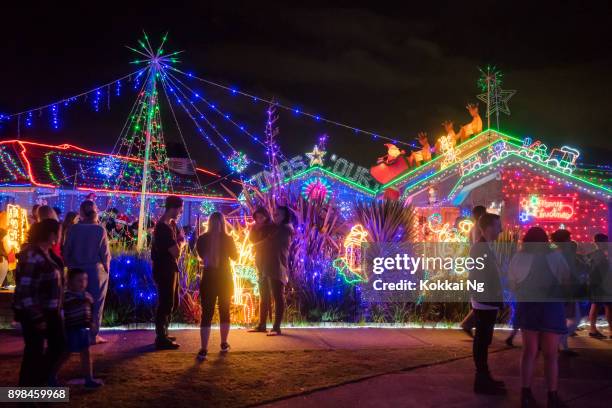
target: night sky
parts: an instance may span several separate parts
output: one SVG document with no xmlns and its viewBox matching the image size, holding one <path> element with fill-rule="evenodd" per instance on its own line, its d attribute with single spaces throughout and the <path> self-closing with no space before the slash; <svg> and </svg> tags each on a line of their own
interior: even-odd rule
<svg viewBox="0 0 612 408">
<path fill-rule="evenodd" d="M 266 98 L 275 97 L 285 104 L 360 128 L 411 142 L 419 131 L 427 131 L 432 140 L 442 134 L 441 121 L 451 119 L 458 126 L 470 121 L 464 104 L 476 101 L 478 67 L 493 63 L 504 72 L 504 88 L 519 90 L 510 103 L 512 117 L 502 117 L 501 129 L 511 134 L 541 139 L 550 146 L 568 144 L 583 150 L 586 163 L 604 162 L 612 149 L 609 121 L 612 113 L 611 9 L 605 2 L 498 2 L 439 2 L 427 9 L 410 1 L 405 9 L 360 7 L 354 2 L 326 7 L 295 7 L 267 2 L 230 3 L 234 5 L 170 2 L 174 7 L 156 7 L 152 2 L 115 8 L 106 3 L 62 9 L 48 5 L 17 9 L 3 7 L 0 28 L 2 68 L 0 78 L 0 112 L 11 113 L 48 103 L 97 86 L 134 71 L 133 55 L 124 45 L 136 45 L 144 28 L 154 42 L 169 30 L 168 50 L 184 50 L 179 68 Z M 56 143 L 66 142 L 110 152 L 118 136 L 135 95 L 126 82 L 121 98 L 112 98 L 109 112 L 105 100 L 100 113 L 93 113 L 89 100 L 61 115 L 61 129 L 51 131 L 44 112 L 32 130 L 21 129 L 21 138 Z M 280 111 L 280 147 L 288 157 L 311 150 L 321 132 L 329 134 L 328 150 L 368 166 L 386 152 L 382 142 L 333 126 L 323 125 L 290 112 Z M 266 106 L 197 82 L 187 82 L 257 135 L 263 134 Z M 178 120 L 192 156 L 201 165 L 227 172 L 214 150 L 194 130 L 192 121 L 179 111 Z M 263 150 L 210 112 L 209 117 L 238 149 L 263 162 Z M 168 144 L 180 140 L 171 115 L 163 114 Z M 15 137 L 15 126 L 6 125 L 0 131 L 1 139 Z"/>
</svg>

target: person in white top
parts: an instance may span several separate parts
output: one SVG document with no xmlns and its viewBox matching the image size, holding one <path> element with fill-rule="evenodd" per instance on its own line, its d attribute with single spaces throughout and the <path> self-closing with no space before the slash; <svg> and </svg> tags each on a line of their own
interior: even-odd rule
<svg viewBox="0 0 612 408">
<path fill-rule="evenodd" d="M 476 369 L 474 392 L 478 394 L 495 395 L 501 395 L 506 393 L 503 381 L 494 380 L 489 372 L 488 359 L 488 348 L 492 341 L 494 329 L 499 308 L 503 306 L 503 297 L 499 269 L 497 265 L 496 257 L 491 247 L 491 243 L 497 239 L 502 230 L 500 217 L 495 214 L 485 213 L 478 219 L 478 226 L 481 232 L 480 242 L 474 243 L 470 251 L 470 257 L 474 259 L 483 258 L 484 267 L 479 269 L 475 268 L 470 270 L 469 279 L 483 284 L 486 289 L 484 293 L 471 292 L 471 304 L 474 311 L 476 329 L 473 342 L 473 357 Z"/>
<path fill-rule="evenodd" d="M 486 213 L 486 209 L 483 205 L 478 205 L 472 208 L 472 219 L 474 223 L 472 228 L 469 233 L 470 243 L 473 244 L 479 241 L 481 237 L 480 229 L 478 226 L 478 221 L 481 216 Z M 467 333 L 470 337 L 473 336 L 472 331 L 475 326 L 475 320 L 474 313 L 471 308 L 468 314 L 464 318 L 460 325 L 463 331 Z"/>
<path fill-rule="evenodd" d="M 562 406 L 557 394 L 558 380 L 558 351 L 560 338 L 567 330 L 564 309 L 564 301 L 566 286 L 569 279 L 569 268 L 562 254 L 551 249 L 546 232 L 541 227 L 531 227 L 525 235 L 522 249 L 513 256 L 508 269 L 508 281 L 515 294 L 517 301 L 515 327 L 521 329 L 523 345 L 521 360 L 521 406 L 535 406 L 536 402 L 531 390 L 534 368 L 540 350 L 545 359 L 545 373 L 548 391 L 548 407 Z"/>
</svg>

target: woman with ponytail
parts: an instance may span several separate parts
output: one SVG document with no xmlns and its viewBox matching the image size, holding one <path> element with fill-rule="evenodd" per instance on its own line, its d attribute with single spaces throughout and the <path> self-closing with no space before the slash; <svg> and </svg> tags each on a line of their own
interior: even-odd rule
<svg viewBox="0 0 612 408">
<path fill-rule="evenodd" d="M 71 226 L 67 232 L 63 249 L 63 257 L 69 269 L 81 269 L 87 272 L 88 278 L 88 285 L 87 290 L 92 296 L 94 301 L 92 307 L 92 328 L 90 332 L 92 344 L 106 343 L 105 339 L 98 335 L 102 321 L 105 298 L 107 292 L 111 257 L 106 230 L 103 226 L 98 223 L 98 212 L 95 202 L 86 199 L 80 206 L 79 223 Z"/>
<path fill-rule="evenodd" d="M 215 305 L 218 299 L 219 316 L 220 320 L 221 353 L 229 352 L 230 346 L 227 341 L 230 325 L 230 305 L 233 292 L 233 280 L 230 259 L 236 260 L 238 256 L 235 244 L 231 236 L 226 232 L 224 216 L 219 212 L 214 212 L 209 218 L 207 231 L 198 238 L 196 245 L 196 251 L 203 265 L 200 290 L 200 295 L 202 310 L 201 329 L 201 348 L 197 356 L 199 361 L 206 360 L 207 351 Z"/>
</svg>

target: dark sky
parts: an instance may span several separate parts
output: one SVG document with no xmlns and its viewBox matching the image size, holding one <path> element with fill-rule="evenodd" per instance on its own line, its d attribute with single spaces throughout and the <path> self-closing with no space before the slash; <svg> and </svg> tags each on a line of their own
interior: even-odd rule
<svg viewBox="0 0 612 408">
<path fill-rule="evenodd" d="M 409 141 L 422 129 L 434 137 L 443 133 L 439 123 L 450 118 L 458 126 L 469 121 L 464 105 L 475 99 L 479 65 L 494 64 L 504 72 L 504 88 L 519 90 L 510 103 L 512 117 L 502 117 L 502 130 L 515 135 L 542 139 L 549 145 L 569 144 L 585 151 L 585 162 L 605 161 L 612 149 L 609 120 L 612 109 L 611 7 L 604 2 L 556 2 L 472 1 L 436 2 L 429 9 L 412 1 L 397 10 L 388 2 L 379 2 L 381 7 L 359 7 L 357 2 L 300 7 L 264 2 L 201 2 L 183 3 L 174 1 L 158 8 L 152 2 L 115 8 L 104 3 L 63 9 L 46 5 L 2 9 L 1 38 L 0 112 L 10 113 L 46 103 L 102 84 L 132 71 L 132 53 L 123 46 L 135 45 L 144 28 L 153 40 L 170 31 L 168 50 L 182 50 L 180 69 L 266 97 L 274 97 L 291 106 L 378 133 Z M 122 126 L 134 94 L 125 83 L 123 96 L 112 99 L 111 110 L 93 113 L 89 101 L 63 114 L 61 130 L 51 132 L 44 116 L 36 122 L 34 130 L 22 130 L 21 137 L 51 142 L 70 142 L 110 152 Z M 288 157 L 311 149 L 320 133 L 330 134 L 328 150 L 367 165 L 385 152 L 382 141 L 280 111 L 280 145 Z M 263 133 L 265 106 L 196 82 L 188 82 L 258 135 Z M 202 166 L 223 168 L 214 150 L 195 132 L 191 121 L 184 115 L 177 115 L 191 153 Z M 262 161 L 262 150 L 211 113 L 210 117 L 237 147 Z M 167 112 L 164 117 L 168 141 L 178 140 L 178 134 Z M 3 126 L 0 138 L 14 137 L 15 127 Z"/>
</svg>

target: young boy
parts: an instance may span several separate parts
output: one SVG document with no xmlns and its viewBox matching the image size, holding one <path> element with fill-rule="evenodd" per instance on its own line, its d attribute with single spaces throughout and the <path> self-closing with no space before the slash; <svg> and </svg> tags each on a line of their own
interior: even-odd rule
<svg viewBox="0 0 612 408">
<path fill-rule="evenodd" d="M 92 360 L 89 352 L 90 338 L 89 332 L 92 322 L 92 310 L 93 298 L 86 290 L 88 282 L 88 277 L 85 271 L 75 268 L 68 270 L 67 288 L 64 298 L 64 315 L 68 350 L 70 353 L 79 352 L 81 356 L 81 361 L 84 377 L 85 375 L 85 387 L 93 389 L 103 386 L 102 382 L 93 378 Z"/>
</svg>

